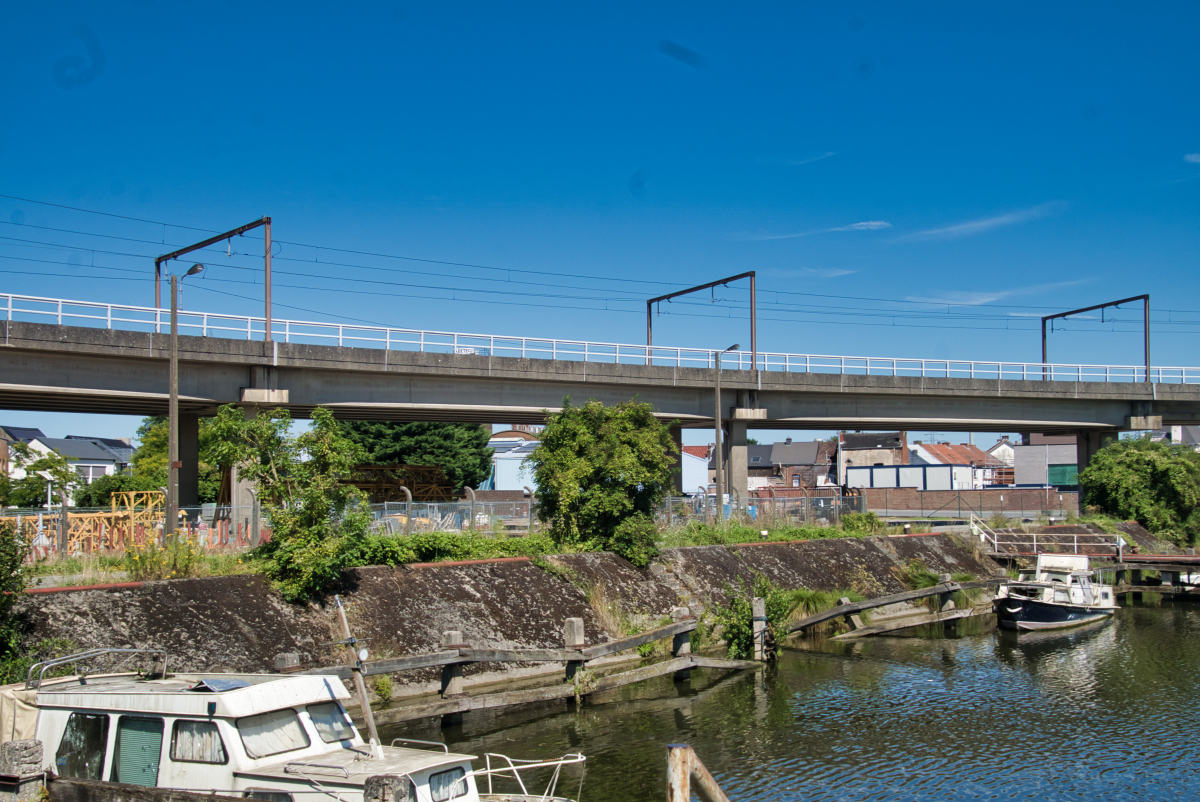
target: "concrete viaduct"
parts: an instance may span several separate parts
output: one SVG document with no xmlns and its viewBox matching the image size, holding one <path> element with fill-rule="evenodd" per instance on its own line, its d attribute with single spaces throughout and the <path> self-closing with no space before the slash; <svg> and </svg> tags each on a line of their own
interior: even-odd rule
<svg viewBox="0 0 1200 802">
<path fill-rule="evenodd" d="M 197 491 L 198 421 L 225 404 L 285 407 L 301 418 L 320 405 L 347 419 L 539 423 L 569 395 L 576 403 L 594 399 L 610 404 L 636 397 L 652 404 L 660 418 L 677 421 L 674 432 L 678 443 L 683 427 L 712 427 L 714 373 L 712 369 L 407 351 L 191 336 L 180 336 L 181 504 L 195 504 Z M 1069 432 L 1078 434 L 1078 457 L 1081 469 L 1106 438 L 1122 430 L 1200 423 L 1200 384 L 1014 380 L 865 375 L 838 373 L 729 370 L 721 372 L 731 486 L 746 488 L 746 441 L 748 428 Z M 166 334 L 0 320 L 0 408 L 163 416 L 167 411 L 169 338 Z"/>
</svg>

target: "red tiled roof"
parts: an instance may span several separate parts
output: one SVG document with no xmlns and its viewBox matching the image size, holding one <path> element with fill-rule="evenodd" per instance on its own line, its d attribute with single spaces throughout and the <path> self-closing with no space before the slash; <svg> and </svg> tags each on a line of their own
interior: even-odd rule
<svg viewBox="0 0 1200 802">
<path fill-rule="evenodd" d="M 933 458 L 937 460 L 942 464 L 955 464 L 962 465 L 971 464 L 982 466 L 990 462 L 994 462 L 995 458 L 973 445 L 966 444 L 952 445 L 930 444 L 922 444 L 921 448 Z"/>
<path fill-rule="evenodd" d="M 682 448 L 683 452 L 696 457 L 703 458 L 707 458 L 710 446 L 683 446 Z"/>
</svg>

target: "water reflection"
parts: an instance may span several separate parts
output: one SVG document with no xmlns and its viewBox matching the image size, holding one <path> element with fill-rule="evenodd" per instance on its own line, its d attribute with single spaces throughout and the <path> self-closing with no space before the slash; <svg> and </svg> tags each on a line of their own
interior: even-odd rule
<svg viewBox="0 0 1200 802">
<path fill-rule="evenodd" d="M 577 748 L 589 757 L 585 773 L 572 773 L 559 788 L 572 794 L 582 778 L 582 800 L 663 800 L 666 743 L 690 742 L 733 800 L 814 800 L 1075 799 L 1100 796 L 1159 799 L 1195 795 L 1200 785 L 1189 765 L 1200 757 L 1200 748 L 1189 733 L 1200 696 L 1200 612 L 1188 604 L 1128 606 L 1104 626 L 1063 633 L 992 633 L 956 639 L 875 639 L 785 651 L 778 665 L 755 675 L 696 671 L 690 687 L 674 686 L 669 679 L 607 694 L 579 710 L 508 711 L 445 733 L 457 751 L 498 751 L 521 757 L 558 755 Z M 410 725 L 403 734 L 431 735 L 437 730 Z"/>
</svg>

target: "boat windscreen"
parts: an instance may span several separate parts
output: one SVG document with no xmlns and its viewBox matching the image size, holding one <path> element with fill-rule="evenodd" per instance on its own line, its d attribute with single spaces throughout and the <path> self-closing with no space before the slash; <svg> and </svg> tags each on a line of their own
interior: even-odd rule
<svg viewBox="0 0 1200 802">
<path fill-rule="evenodd" d="M 295 710 L 288 708 L 235 720 L 247 754 L 254 759 L 309 747 L 310 741 Z"/>
<path fill-rule="evenodd" d="M 326 743 L 334 743 L 339 741 L 353 739 L 354 733 L 346 714 L 340 705 L 335 702 L 308 705 L 306 709 L 321 739 Z"/>
</svg>

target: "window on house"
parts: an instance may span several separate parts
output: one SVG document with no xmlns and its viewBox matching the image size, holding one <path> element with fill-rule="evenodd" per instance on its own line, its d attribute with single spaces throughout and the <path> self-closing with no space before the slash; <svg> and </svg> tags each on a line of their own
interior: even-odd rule
<svg viewBox="0 0 1200 802">
<path fill-rule="evenodd" d="M 85 484 L 90 484 L 94 481 L 102 476 L 106 475 L 106 467 L 102 465 L 74 465 L 74 469 L 78 476 L 82 479 Z"/>
<path fill-rule="evenodd" d="M 760 456 L 753 456 L 750 461 L 753 463 L 760 463 L 762 459 Z"/>
<path fill-rule="evenodd" d="M 59 776 L 66 777 L 97 780 L 101 779 L 107 744 L 109 716 L 101 714 L 71 713 L 56 754 L 55 767 Z"/>
</svg>

